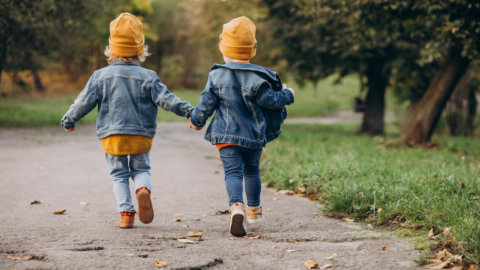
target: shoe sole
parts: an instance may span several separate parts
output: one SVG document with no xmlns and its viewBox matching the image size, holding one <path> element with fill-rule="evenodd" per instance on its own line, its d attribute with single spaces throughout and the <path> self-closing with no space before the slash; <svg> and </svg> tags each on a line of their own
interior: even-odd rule
<svg viewBox="0 0 480 270">
<path fill-rule="evenodd" d="M 243 225 L 245 217 L 241 214 L 233 214 L 231 220 L 230 229 L 230 233 L 235 236 L 242 236 L 246 235 L 246 231 Z"/>
<path fill-rule="evenodd" d="M 138 203 L 138 215 L 141 222 L 145 224 L 151 223 L 153 219 L 154 215 L 153 209 L 150 197 L 150 195 L 147 190 L 143 190 L 138 193 L 137 197 Z"/>
</svg>

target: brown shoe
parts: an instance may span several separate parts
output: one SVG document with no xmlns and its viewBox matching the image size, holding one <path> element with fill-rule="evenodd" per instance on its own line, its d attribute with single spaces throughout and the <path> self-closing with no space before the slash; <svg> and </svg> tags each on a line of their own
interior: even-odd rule
<svg viewBox="0 0 480 270">
<path fill-rule="evenodd" d="M 234 203 L 230 208 L 230 233 L 234 236 L 238 236 L 240 237 L 246 235 L 247 230 L 245 214 L 245 208 L 243 204 L 241 203 Z"/>
<path fill-rule="evenodd" d="M 135 211 L 124 211 L 126 212 L 121 212 L 121 218 L 118 223 L 117 226 L 120 228 L 132 228 L 134 223 L 135 217 Z"/>
<path fill-rule="evenodd" d="M 153 209 L 150 197 L 150 191 L 144 186 L 137 190 L 138 210 L 138 215 L 141 222 L 147 224 L 152 222 L 154 215 Z"/>
<path fill-rule="evenodd" d="M 249 224 L 257 223 L 262 221 L 263 219 L 262 207 L 261 206 L 251 207 L 248 206 L 247 209 L 247 219 Z"/>
</svg>

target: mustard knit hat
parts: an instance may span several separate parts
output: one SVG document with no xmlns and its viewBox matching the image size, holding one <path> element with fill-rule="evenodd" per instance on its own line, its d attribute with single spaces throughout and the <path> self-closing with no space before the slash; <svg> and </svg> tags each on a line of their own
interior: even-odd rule
<svg viewBox="0 0 480 270">
<path fill-rule="evenodd" d="M 227 23 L 223 25 L 223 30 L 220 35 L 220 39 L 219 48 L 223 55 L 233 59 L 244 60 L 248 60 L 252 58 L 256 55 L 256 46 L 257 42 L 255 36 L 256 28 L 253 22 L 249 18 L 242 16 L 233 19 Z"/>
<path fill-rule="evenodd" d="M 117 56 L 122 57 L 130 57 L 137 56 L 143 54 L 144 50 L 144 42 L 143 27 L 141 21 L 136 17 L 129 13 L 122 13 L 114 20 L 110 24 L 110 31 L 109 46 L 111 53 Z"/>
</svg>

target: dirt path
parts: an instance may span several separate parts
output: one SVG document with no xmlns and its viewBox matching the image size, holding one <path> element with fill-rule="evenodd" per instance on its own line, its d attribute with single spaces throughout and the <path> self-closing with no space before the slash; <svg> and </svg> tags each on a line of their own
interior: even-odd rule
<svg viewBox="0 0 480 270">
<path fill-rule="evenodd" d="M 80 125 L 73 134 L 66 134 L 59 128 L 23 129 L 0 129 L 0 201 L 4 212 L 0 224 L 0 269 L 155 269 L 155 258 L 170 262 L 168 269 L 305 269 L 304 260 L 316 260 L 321 267 L 332 263 L 332 269 L 414 269 L 418 254 L 405 239 L 395 238 L 354 223 L 347 223 L 322 216 L 319 205 L 302 198 L 278 194 L 266 188 L 262 193 L 262 205 L 266 211 L 264 224 L 249 227 L 252 235 L 259 235 L 260 239 L 231 239 L 227 231 L 228 215 L 217 215 L 216 210 L 224 210 L 228 208 L 221 165 L 216 149 L 203 140 L 203 131 L 198 134 L 186 128 L 186 123 L 159 124 L 151 155 L 153 195 L 155 218 L 152 224 L 145 225 L 136 220 L 136 228 L 129 230 L 115 228 L 119 217 L 115 209 L 115 201 L 104 155 L 92 125 Z M 179 242 L 176 238 L 185 237 L 190 230 L 204 230 L 204 236 L 198 244 L 186 244 Z M 7 256 L 20 257 L 33 254 L 34 260 L 14 261 Z M 64 215 L 52 215 L 53 211 L 67 209 Z M 324 259 L 335 254 L 333 261 Z M 42 204 L 29 204 L 36 199 Z M 174 222 L 178 218 L 182 222 Z"/>
</svg>

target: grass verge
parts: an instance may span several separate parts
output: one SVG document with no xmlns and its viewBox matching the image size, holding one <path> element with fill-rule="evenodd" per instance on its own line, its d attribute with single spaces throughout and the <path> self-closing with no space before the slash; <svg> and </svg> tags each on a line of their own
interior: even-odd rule
<svg viewBox="0 0 480 270">
<path fill-rule="evenodd" d="M 464 261 L 472 263 L 480 261 L 480 182 L 478 178 L 480 167 L 480 145 L 477 138 L 464 138 L 436 137 L 439 147 L 429 150 L 422 148 L 400 148 L 391 142 L 399 134 L 391 134 L 384 139 L 356 135 L 357 126 L 353 125 L 285 125 L 281 137 L 267 146 L 262 162 L 263 181 L 270 185 L 279 189 L 302 190 L 325 204 L 326 213 L 336 216 L 346 216 L 379 224 L 396 224 L 404 228 L 423 230 L 426 238 L 432 227 L 437 246 L 447 246 L 454 252 L 465 254 Z"/>
</svg>

